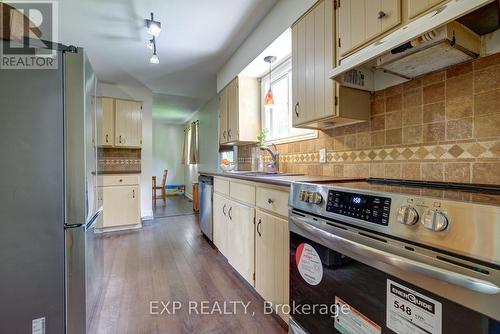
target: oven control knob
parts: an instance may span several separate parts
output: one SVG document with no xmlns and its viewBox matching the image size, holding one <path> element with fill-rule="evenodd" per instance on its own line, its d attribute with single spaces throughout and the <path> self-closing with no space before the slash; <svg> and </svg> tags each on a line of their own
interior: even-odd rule
<svg viewBox="0 0 500 334">
<path fill-rule="evenodd" d="M 409 206 L 404 205 L 399 208 L 397 216 L 397 222 L 403 224 L 408 225 L 412 225 L 416 224 L 419 219 L 419 215 L 416 209 L 410 206 Z"/>
<path fill-rule="evenodd" d="M 315 204 L 321 204 L 322 200 L 323 200 L 322 195 L 318 192 L 313 192 L 311 197 L 310 198 L 310 203 Z"/>
<path fill-rule="evenodd" d="M 447 216 L 444 212 L 436 210 L 427 209 L 424 214 L 424 218 L 422 223 L 425 228 L 436 232 L 440 232 L 446 230 L 449 225 L 449 220 Z"/>
</svg>

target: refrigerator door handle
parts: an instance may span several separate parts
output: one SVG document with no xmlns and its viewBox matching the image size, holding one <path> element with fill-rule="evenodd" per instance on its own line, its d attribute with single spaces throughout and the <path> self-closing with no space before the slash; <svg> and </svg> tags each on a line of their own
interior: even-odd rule
<svg viewBox="0 0 500 334">
<path fill-rule="evenodd" d="M 101 207 L 92 217 L 86 225 L 85 231 L 86 230 L 88 230 L 92 228 L 96 223 L 99 217 L 102 213 L 103 212 L 103 208 Z"/>
</svg>

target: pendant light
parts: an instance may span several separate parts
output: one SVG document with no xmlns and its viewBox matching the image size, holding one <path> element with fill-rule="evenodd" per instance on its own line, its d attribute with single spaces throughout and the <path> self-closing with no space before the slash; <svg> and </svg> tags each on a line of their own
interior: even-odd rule
<svg viewBox="0 0 500 334">
<path fill-rule="evenodd" d="M 271 77 L 272 71 L 272 63 L 277 60 L 275 56 L 266 56 L 264 59 L 265 62 L 269 63 L 269 69 L 270 67 L 269 74 L 269 89 L 264 99 L 264 105 L 266 108 L 270 108 L 274 106 L 274 98 L 272 90 L 272 75 Z"/>
</svg>

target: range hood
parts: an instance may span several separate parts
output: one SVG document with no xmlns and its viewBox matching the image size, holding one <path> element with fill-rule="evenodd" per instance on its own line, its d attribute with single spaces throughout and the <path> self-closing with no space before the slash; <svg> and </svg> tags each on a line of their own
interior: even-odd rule
<svg viewBox="0 0 500 334">
<path fill-rule="evenodd" d="M 453 22 L 418 37 L 388 52 L 377 58 L 377 62 L 376 69 L 380 69 L 407 79 L 412 79 L 442 69 L 458 64 L 470 61 L 479 56 L 481 48 L 481 37 L 464 26 L 457 22 Z"/>
<path fill-rule="evenodd" d="M 479 56 L 481 49 L 481 37 L 474 32 L 455 20 L 492 2 L 491 0 L 451 0 L 434 10 L 411 22 L 388 35 L 341 60 L 339 65 L 329 72 L 330 78 L 345 86 L 371 91 L 375 91 L 457 64 L 469 61 Z"/>
</svg>

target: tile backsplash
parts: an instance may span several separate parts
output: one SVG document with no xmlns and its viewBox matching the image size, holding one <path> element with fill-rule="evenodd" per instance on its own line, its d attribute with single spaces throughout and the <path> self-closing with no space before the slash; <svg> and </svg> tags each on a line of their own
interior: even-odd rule
<svg viewBox="0 0 500 334">
<path fill-rule="evenodd" d="M 500 53 L 458 66 L 373 93 L 371 105 L 371 121 L 336 128 L 326 131 L 320 131 L 318 139 L 279 145 L 281 171 L 341 177 L 377 177 L 472 183 L 500 184 Z M 239 148 L 239 163 L 241 169 L 248 169 L 249 146 Z M 322 147 L 327 149 L 327 163 L 319 164 L 319 151 Z"/>
<path fill-rule="evenodd" d="M 108 148 L 100 148 L 98 154 L 98 167 L 101 172 L 141 172 L 141 150 L 139 149 Z"/>
</svg>

